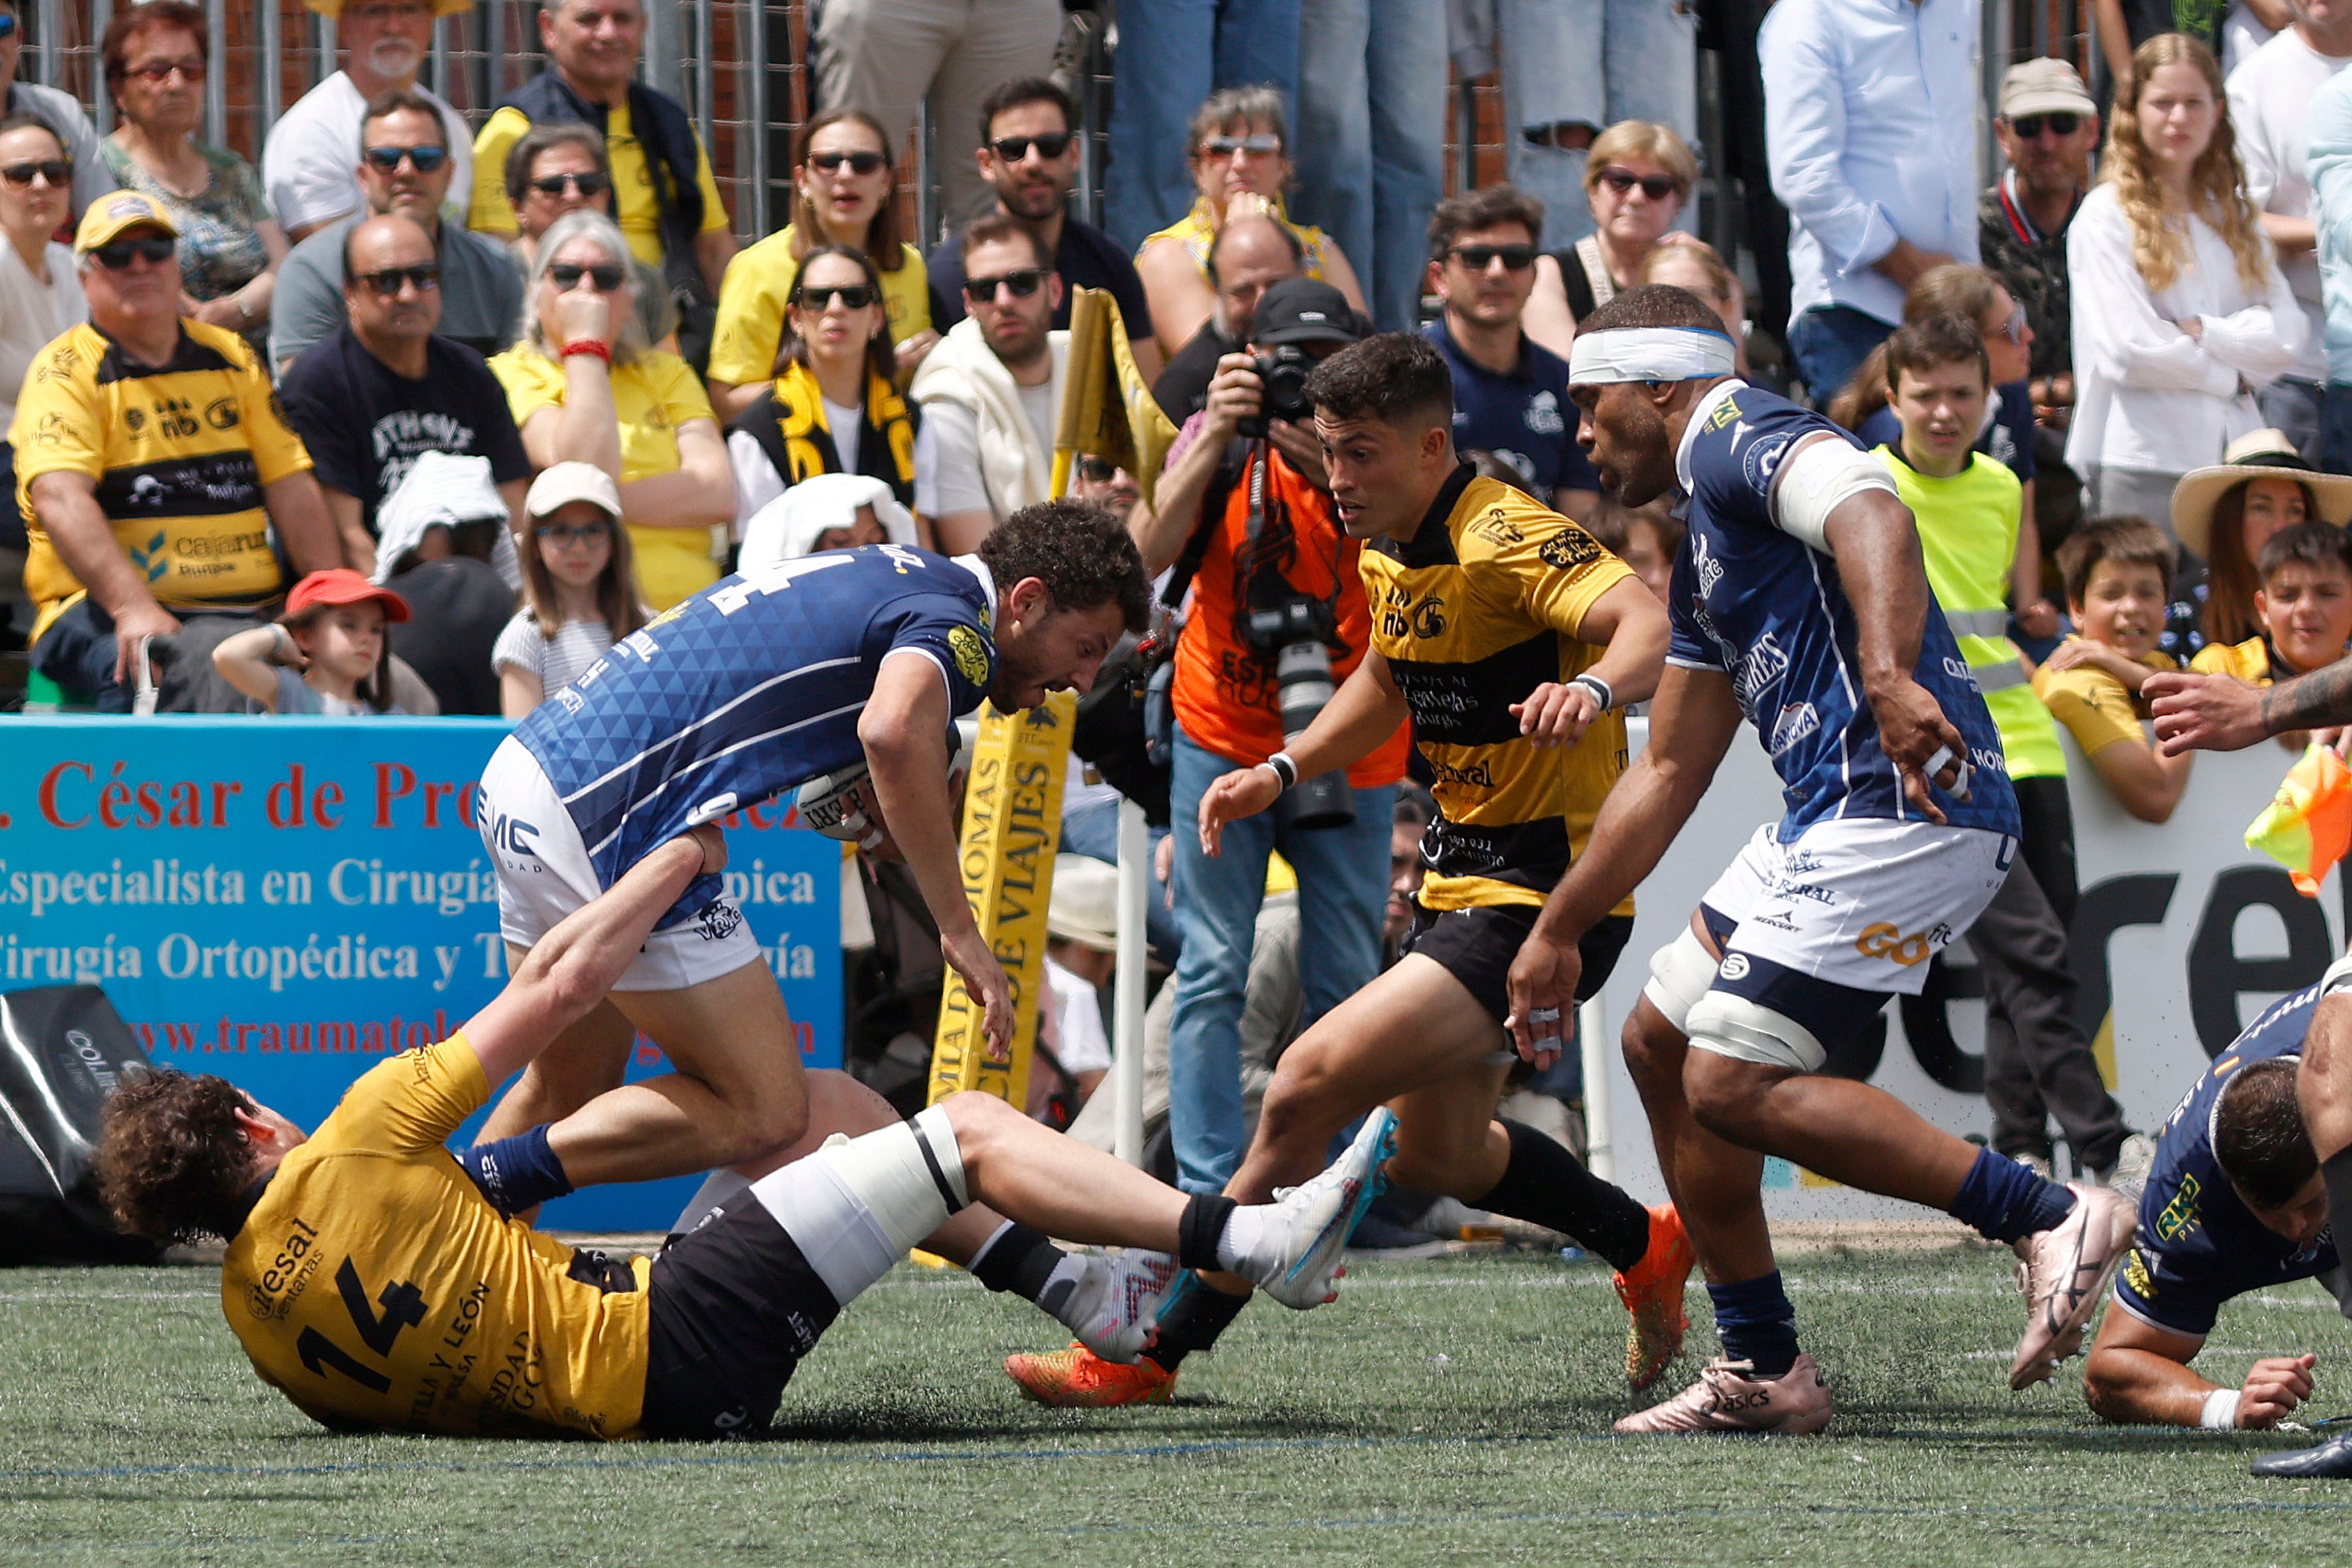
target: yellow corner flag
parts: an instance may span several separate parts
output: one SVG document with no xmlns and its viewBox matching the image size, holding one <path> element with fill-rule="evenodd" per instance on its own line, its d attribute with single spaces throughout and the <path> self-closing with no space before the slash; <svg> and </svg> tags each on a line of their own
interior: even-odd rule
<svg viewBox="0 0 2352 1568">
<path fill-rule="evenodd" d="M 1107 289 L 1079 289 L 1073 292 L 1068 355 L 1053 466 L 1052 492 L 1056 499 L 1068 493 L 1070 468 L 1077 454 L 1096 456 L 1117 464 L 1134 477 L 1144 502 L 1150 504 L 1166 454 L 1178 434 L 1138 372 L 1118 306 Z"/>
<path fill-rule="evenodd" d="M 2315 899 L 2327 874 L 2352 846 L 2352 770 L 2334 750 L 2315 741 L 2287 773 L 2274 798 L 2244 834 L 2247 846 L 2269 855 L 2286 868 L 2299 893 Z"/>
</svg>

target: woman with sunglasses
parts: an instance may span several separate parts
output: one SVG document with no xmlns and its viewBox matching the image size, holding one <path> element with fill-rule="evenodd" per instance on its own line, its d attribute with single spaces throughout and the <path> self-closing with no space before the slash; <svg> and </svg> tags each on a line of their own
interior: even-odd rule
<svg viewBox="0 0 2352 1568">
<path fill-rule="evenodd" d="M 16 395 L 35 358 L 49 342 L 87 319 L 89 312 L 70 247 L 51 237 L 68 217 L 71 202 L 70 174 L 62 142 L 52 128 L 26 114 L 0 117 L 0 230 L 7 243 L 0 251 L 0 432 L 14 424 Z M 28 542 L 24 520 L 16 506 L 14 448 L 0 439 L 0 580 L 13 584 L 21 570 Z"/>
<path fill-rule="evenodd" d="M 728 270 L 720 294 L 708 374 L 710 397 L 722 420 L 757 405 L 776 370 L 798 271 L 805 258 L 820 246 L 845 247 L 865 254 L 879 278 L 898 381 L 903 385 L 940 338 L 932 324 L 927 272 L 920 250 L 900 239 L 894 162 L 888 136 L 876 119 L 859 109 L 833 109 L 818 115 L 803 130 L 794 176 L 796 196 L 792 225 L 740 252 Z"/>
<path fill-rule="evenodd" d="M 1570 247 L 1538 258 L 1536 284 L 1523 316 L 1523 328 L 1532 340 L 1564 359 L 1570 355 L 1577 321 L 1621 290 L 1639 283 L 1643 263 L 1680 216 L 1697 179 L 1696 158 L 1673 129 L 1650 121 L 1628 120 L 1612 124 L 1593 140 L 1587 155 L 1584 185 L 1595 229 Z"/>
<path fill-rule="evenodd" d="M 103 70 L 121 122 L 100 144 L 104 163 L 118 187 L 140 192 L 163 205 L 179 228 L 184 315 L 245 334 L 262 350 L 278 267 L 289 247 L 251 165 L 235 153 L 197 142 L 209 64 L 207 24 L 202 9 L 180 0 L 149 0 L 119 15 L 107 28 L 100 47 Z"/>
<path fill-rule="evenodd" d="M 1165 358 L 1179 354 L 1215 311 L 1217 295 L 1208 260 L 1216 237 L 1228 218 L 1248 213 L 1271 216 L 1300 241 L 1303 275 L 1330 283 L 1360 311 L 1365 310 L 1360 283 L 1338 244 L 1315 226 L 1294 223 L 1287 216 L 1283 195 L 1292 176 L 1283 99 L 1274 88 L 1261 86 L 1222 89 L 1210 97 L 1194 115 L 1191 128 L 1191 161 L 1198 195 L 1186 217 L 1147 237 L 1134 259 L 1150 307 L 1154 332 Z"/>
<path fill-rule="evenodd" d="M 616 479 L 621 507 L 648 605 L 667 609 L 716 581 L 735 510 L 735 488 L 723 440 L 700 380 L 678 355 L 650 348 L 635 314 L 638 286 L 628 244 L 614 221 L 600 214 L 580 210 L 559 219 L 542 235 L 527 290 L 523 342 L 491 360 L 533 465 L 544 468 L 563 461 L 592 462 Z"/>
<path fill-rule="evenodd" d="M 737 534 L 754 513 L 803 480 L 823 474 L 861 474 L 887 482 L 900 505 L 912 508 L 914 493 L 914 422 L 907 404 L 893 384 L 893 359 L 879 276 L 864 250 L 828 243 L 814 248 L 802 260 L 786 317 L 783 346 L 764 395 L 730 422 L 727 444 L 738 489 Z"/>
</svg>

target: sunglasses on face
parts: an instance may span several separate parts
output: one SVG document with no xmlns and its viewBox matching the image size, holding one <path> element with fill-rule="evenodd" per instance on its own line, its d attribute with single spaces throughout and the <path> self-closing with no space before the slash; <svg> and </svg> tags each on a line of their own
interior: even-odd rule
<svg viewBox="0 0 2352 1568">
<path fill-rule="evenodd" d="M 368 164 L 386 174 L 395 173 L 404 160 L 409 161 L 418 174 L 429 174 L 440 169 L 448 159 L 447 148 L 438 145 L 425 144 L 407 147 L 380 146 L 364 149 L 363 159 Z"/>
<path fill-rule="evenodd" d="M 0 168 L 0 177 L 5 177 L 10 184 L 22 187 L 30 185 L 37 174 L 50 187 L 62 188 L 69 184 L 72 170 L 71 163 L 65 159 L 12 163 Z"/>
<path fill-rule="evenodd" d="M 1220 136 L 1206 139 L 1201 144 L 1202 154 L 1213 158 L 1229 159 L 1238 154 L 1274 155 L 1282 152 L 1282 139 L 1271 133 L 1258 133 L 1240 137 Z"/>
<path fill-rule="evenodd" d="M 2040 139 L 2045 129 L 2053 135 L 2062 138 L 2073 135 L 2079 127 L 2080 116 L 2073 112 L 2058 111 L 2013 119 L 2011 122 L 2012 132 L 2022 141 L 2035 141 Z"/>
<path fill-rule="evenodd" d="M 974 303 L 992 303 L 996 300 L 1000 288 L 1008 289 L 1015 299 L 1026 299 L 1036 292 L 1046 274 L 1043 268 L 1020 269 L 990 279 L 968 279 L 962 288 L 967 300 Z"/>
<path fill-rule="evenodd" d="M 590 266 L 556 262 L 549 266 L 547 275 L 560 290 L 567 291 L 579 286 L 584 278 L 599 291 L 607 293 L 617 292 L 627 279 L 627 270 L 618 264 L 602 263 Z"/>
<path fill-rule="evenodd" d="M 200 58 L 181 60 L 150 62 L 135 67 L 125 68 L 123 74 L 126 78 L 137 78 L 151 87 L 160 87 L 175 73 L 190 83 L 201 81 L 206 78 L 208 68 L 206 62 Z"/>
<path fill-rule="evenodd" d="M 163 236 L 152 236 L 136 239 L 116 241 L 97 247 L 90 253 L 109 271 L 121 271 L 130 268 L 136 258 L 155 265 L 170 261 L 175 251 L 175 239 Z"/>
<path fill-rule="evenodd" d="M 583 525 L 558 524 L 540 524 L 536 530 L 537 536 L 543 541 L 562 548 L 607 541 L 610 537 L 610 524 L 603 522 Z"/>
<path fill-rule="evenodd" d="M 2027 322 L 2022 308 L 2013 304 L 2011 313 L 1994 329 L 2012 345 L 2022 346 Z"/>
<path fill-rule="evenodd" d="M 593 197 L 605 193 L 611 189 L 610 178 L 600 172 L 558 174 L 534 178 L 527 182 L 529 188 L 551 198 L 562 197 L 569 192 L 575 192 L 582 197 Z"/>
<path fill-rule="evenodd" d="M 0 14 L 0 39 L 5 39 L 15 35 L 18 30 L 19 25 L 18 18 L 12 14 Z"/>
<path fill-rule="evenodd" d="M 799 308 L 822 310 L 836 299 L 845 310 L 861 310 L 880 303 L 881 292 L 868 284 L 855 285 L 804 286 L 794 290 L 792 302 Z"/>
<path fill-rule="evenodd" d="M 419 292 L 438 290 L 440 274 L 437 264 L 422 264 L 404 267 L 387 268 L 358 275 L 356 280 L 367 287 L 379 298 L 387 300 L 396 297 L 404 281 L 413 284 Z"/>
<path fill-rule="evenodd" d="M 1538 252 L 1532 244 L 1502 245 L 1472 245 L 1453 247 L 1450 253 L 1460 265 L 1473 272 L 1486 272 L 1498 258 L 1509 272 L 1524 271 L 1533 267 Z"/>
<path fill-rule="evenodd" d="M 1114 481 L 1118 471 L 1117 465 L 1103 458 L 1081 455 L 1076 460 L 1075 467 L 1079 479 L 1090 484 L 1106 485 Z"/>
<path fill-rule="evenodd" d="M 1033 146 L 1043 160 L 1051 161 L 1062 157 L 1074 139 L 1074 134 L 1066 132 L 1033 136 L 1013 136 L 994 139 L 989 144 L 995 156 L 1008 163 L 1017 163 L 1025 159 Z"/>
<path fill-rule="evenodd" d="M 1648 199 L 1654 202 L 1664 200 L 1677 194 L 1677 184 L 1672 176 L 1664 175 L 1640 176 L 1622 168 L 1609 168 L 1602 171 L 1598 177 L 1599 181 L 1621 197 L 1638 186 Z"/>
<path fill-rule="evenodd" d="M 882 153 L 870 151 L 847 152 L 828 151 L 811 153 L 807 161 L 812 166 L 828 174 L 835 174 L 845 164 L 854 174 L 868 175 L 885 167 L 887 161 Z"/>
</svg>

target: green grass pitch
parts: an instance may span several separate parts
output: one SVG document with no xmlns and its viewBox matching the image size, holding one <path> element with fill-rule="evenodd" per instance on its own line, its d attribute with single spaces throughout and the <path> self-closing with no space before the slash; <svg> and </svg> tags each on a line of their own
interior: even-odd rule
<svg viewBox="0 0 2352 1568">
<path fill-rule="evenodd" d="M 0 1561 L 70 1563 L 724 1564 L 1657 1563 L 2198 1564 L 2340 1561 L 2352 1521 L 2352 1483 L 2253 1481 L 2250 1456 L 2313 1438 L 2108 1428 L 2087 1415 L 2074 1362 L 2057 1385 L 2011 1395 L 2003 1377 L 2021 1314 L 2000 1252 L 1956 1246 L 1916 1252 L 1824 1252 L 1788 1259 L 1791 1294 L 1841 1405 L 1826 1437 L 1612 1439 L 1608 1423 L 1636 1405 L 1622 1384 L 1622 1317 L 1600 1268 L 1523 1254 L 1355 1265 L 1338 1304 L 1307 1315 L 1254 1304 L 1215 1356 L 1187 1366 L 1173 1405 L 1118 1412 L 1053 1412 L 1024 1404 L 997 1369 L 1003 1353 L 1060 1343 L 1034 1310 L 953 1275 L 904 1268 L 846 1311 L 787 1392 L 777 1441 L 712 1447 L 494 1443 L 326 1435 L 254 1379 L 219 1315 L 214 1272 L 199 1268 L 0 1273 Z M 2233 1302 L 2205 1356 L 2209 1375 L 2240 1378 L 2255 1353 L 2319 1352 L 2317 1418 L 2352 1411 L 2352 1331 L 2316 1285 L 2298 1285 Z M 1693 1288 L 1693 1357 L 1714 1348 L 1703 1293 Z"/>
</svg>

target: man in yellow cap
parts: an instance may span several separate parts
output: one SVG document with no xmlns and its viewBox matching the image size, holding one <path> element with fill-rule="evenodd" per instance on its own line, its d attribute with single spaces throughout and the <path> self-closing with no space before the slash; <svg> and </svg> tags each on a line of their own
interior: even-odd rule
<svg viewBox="0 0 2352 1568">
<path fill-rule="evenodd" d="M 92 203 L 79 224 L 74 250 L 91 319 L 52 341 L 33 361 L 9 435 L 16 453 L 17 503 L 28 524 L 26 587 L 36 606 L 34 668 L 68 695 L 108 711 L 128 711 L 137 679 L 132 662 L 143 639 L 182 633 L 184 617 L 203 615 L 202 635 L 179 646 L 183 668 L 205 666 L 211 643 L 263 617 L 282 594 L 273 530 L 298 576 L 344 563 L 305 448 L 283 423 L 261 366 L 237 334 L 180 316 L 175 225 L 148 196 L 119 190 Z"/>
<path fill-rule="evenodd" d="M 460 114 L 445 100 L 418 85 L 417 75 L 430 47 L 436 17 L 470 11 L 472 0 L 305 0 L 311 10 L 333 20 L 344 66 L 296 101 L 273 125 L 265 144 L 261 173 L 270 203 L 292 243 L 340 218 L 364 212 L 366 204 L 354 172 L 361 162 L 362 124 L 366 105 L 383 92 L 399 89 L 416 90 L 433 105 L 443 121 L 453 172 L 443 215 L 463 225 L 472 196 L 471 132 Z"/>
</svg>

